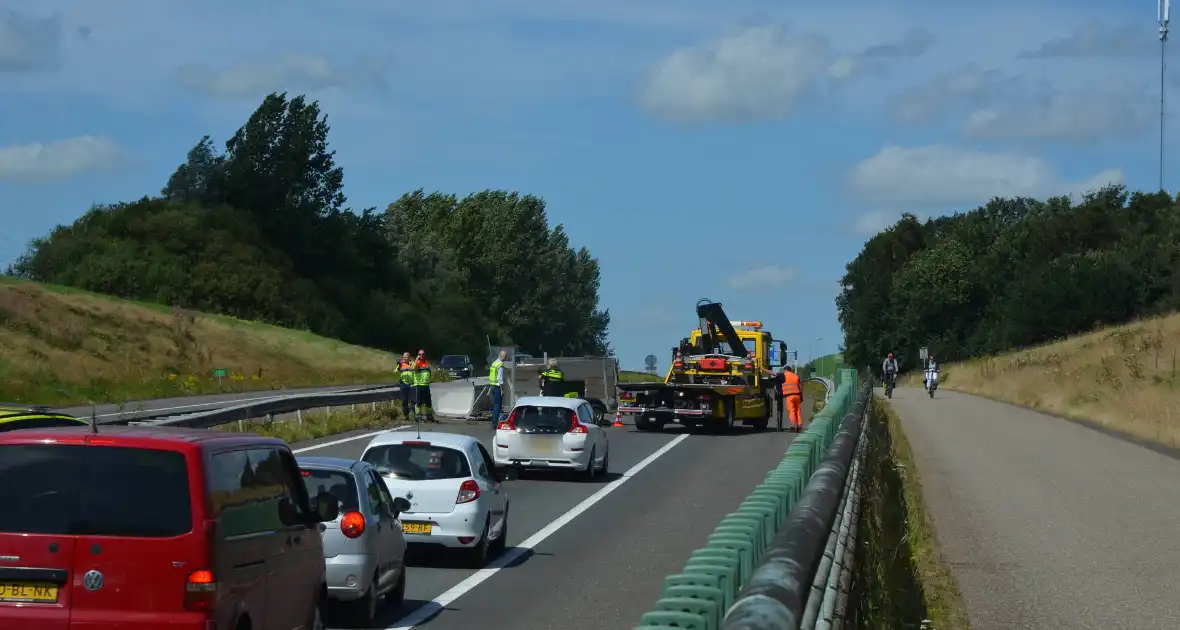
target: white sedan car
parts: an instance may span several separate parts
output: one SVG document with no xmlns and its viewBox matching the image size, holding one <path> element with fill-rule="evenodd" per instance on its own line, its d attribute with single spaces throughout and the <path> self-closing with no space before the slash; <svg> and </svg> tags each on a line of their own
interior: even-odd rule
<svg viewBox="0 0 1180 630">
<path fill-rule="evenodd" d="M 426 432 L 416 435 L 406 432 L 385 431 L 375 436 L 366 447 L 360 459 L 375 466 L 393 497 L 404 497 L 411 505 L 400 516 L 406 543 L 415 546 L 431 546 L 463 550 L 473 568 L 482 568 L 487 562 L 490 554 L 504 551 L 508 527 L 509 498 L 502 484 L 513 471 L 499 471 L 485 447 L 474 437 L 457 433 Z"/>
<path fill-rule="evenodd" d="M 498 424 L 494 440 L 495 463 L 502 468 L 541 469 L 564 469 L 577 471 L 590 480 L 607 473 L 609 465 L 609 440 L 603 428 L 595 424 L 593 409 L 586 400 L 562 397 L 531 396 L 520 398 L 507 419 Z"/>
</svg>

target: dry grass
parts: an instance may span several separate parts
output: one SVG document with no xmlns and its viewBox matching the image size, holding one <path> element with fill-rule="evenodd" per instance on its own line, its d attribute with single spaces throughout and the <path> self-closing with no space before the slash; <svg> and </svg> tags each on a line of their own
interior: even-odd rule
<svg viewBox="0 0 1180 630">
<path fill-rule="evenodd" d="M 927 512 L 911 448 L 892 407 L 882 398 L 875 396 L 872 402 L 872 421 L 869 426 L 869 450 L 864 465 L 862 508 L 858 543 L 854 627 L 866 630 L 898 629 L 949 630 L 969 630 L 970 623 L 958 584 L 939 546 L 932 521 Z"/>
<path fill-rule="evenodd" d="M 356 408 L 342 408 L 310 410 L 303 412 L 303 422 L 290 419 L 268 421 L 264 420 L 256 420 L 240 423 L 231 423 L 214 429 L 229 432 L 246 432 L 279 438 L 291 444 L 362 429 L 386 429 L 401 426 L 409 422 L 401 413 L 400 402 L 397 403 L 379 403 L 375 406 L 361 405 Z"/>
<path fill-rule="evenodd" d="M 295 330 L 152 304 L 134 302 L 68 288 L 31 283 L 0 275 L 0 400 L 58 405 L 107 402 L 230 391 L 247 391 L 306 386 L 393 382 L 397 357 L 386 352 L 365 348 Z M 213 368 L 225 368 L 228 374 L 219 385 Z"/>
<path fill-rule="evenodd" d="M 1086 334 L 1048 345 L 998 356 L 945 365 L 942 369 L 940 387 L 983 396 L 1069 417 L 1087 420 L 1129 435 L 1173 447 L 1180 447 L 1180 380 L 1178 376 L 1177 353 L 1180 349 L 1180 313 Z M 909 376 L 908 383 L 922 385 L 919 374 Z"/>
</svg>

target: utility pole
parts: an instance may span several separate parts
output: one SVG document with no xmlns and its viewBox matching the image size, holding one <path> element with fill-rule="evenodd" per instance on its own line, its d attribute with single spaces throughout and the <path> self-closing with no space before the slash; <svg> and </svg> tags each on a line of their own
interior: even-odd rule
<svg viewBox="0 0 1180 630">
<path fill-rule="evenodd" d="M 1166 44 L 1169 30 L 1168 26 L 1170 18 L 1170 0 L 1157 0 L 1157 17 L 1160 46 L 1160 122 L 1159 145 L 1159 190 L 1164 191 L 1165 122 L 1166 74 Z"/>
</svg>

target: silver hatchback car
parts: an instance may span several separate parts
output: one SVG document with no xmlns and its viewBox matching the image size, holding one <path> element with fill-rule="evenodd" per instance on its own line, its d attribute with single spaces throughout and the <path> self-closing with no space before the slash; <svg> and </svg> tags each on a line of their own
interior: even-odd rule
<svg viewBox="0 0 1180 630">
<path fill-rule="evenodd" d="M 325 457 L 298 457 L 297 461 L 310 498 L 328 494 L 339 502 L 339 518 L 326 524 L 322 534 L 329 598 L 342 607 L 352 624 L 365 628 L 373 625 L 382 598 L 389 606 L 399 606 L 404 598 L 406 583 L 405 553 L 406 547 L 399 515 L 411 507 L 406 498 L 393 498 L 373 466 L 363 461 Z"/>
</svg>

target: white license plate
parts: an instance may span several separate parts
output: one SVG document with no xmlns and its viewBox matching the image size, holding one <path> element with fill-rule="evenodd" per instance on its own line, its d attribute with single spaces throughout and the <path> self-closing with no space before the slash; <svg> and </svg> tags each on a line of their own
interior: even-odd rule
<svg viewBox="0 0 1180 630">
<path fill-rule="evenodd" d="M 561 438 L 550 436 L 521 436 L 521 448 L 526 456 L 552 456 L 561 454 Z"/>
</svg>

